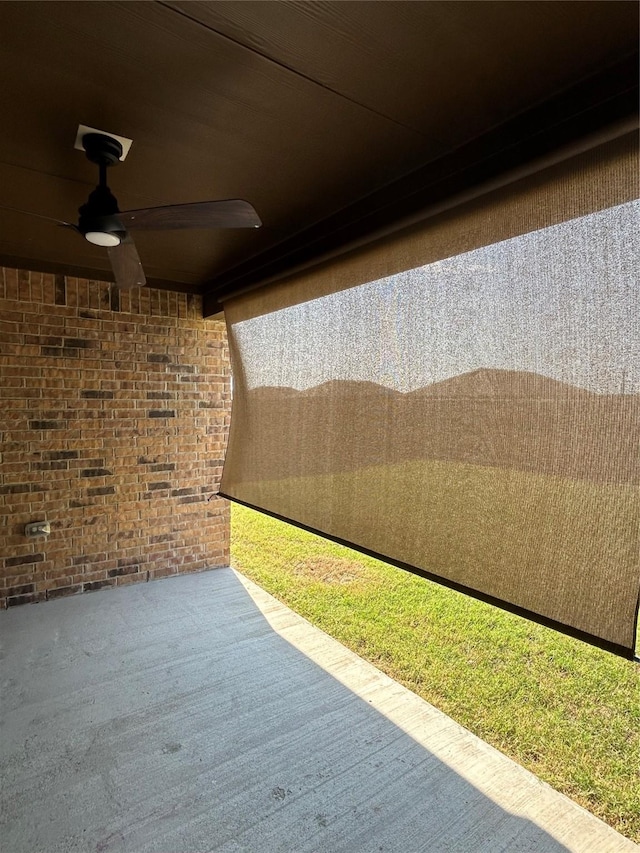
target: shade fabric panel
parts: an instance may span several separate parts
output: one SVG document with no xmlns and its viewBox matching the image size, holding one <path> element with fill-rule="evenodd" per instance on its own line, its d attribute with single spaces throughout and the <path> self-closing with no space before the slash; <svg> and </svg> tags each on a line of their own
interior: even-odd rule
<svg viewBox="0 0 640 853">
<path fill-rule="evenodd" d="M 221 490 L 222 494 L 629 657 L 634 655 L 640 576 L 640 215 L 636 137 L 627 135 L 279 284 L 227 301 L 225 308 L 233 363 L 234 395 L 230 437 Z"/>
</svg>

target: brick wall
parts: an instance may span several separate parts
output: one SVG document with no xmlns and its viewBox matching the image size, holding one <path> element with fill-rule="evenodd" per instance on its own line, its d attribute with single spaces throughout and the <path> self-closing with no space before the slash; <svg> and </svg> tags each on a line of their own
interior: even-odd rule
<svg viewBox="0 0 640 853">
<path fill-rule="evenodd" d="M 210 496 L 217 492 L 228 427 L 230 400 L 228 355 L 223 321 L 202 320 L 200 298 L 148 289 L 121 292 L 107 283 L 0 268 L 0 606 L 9 606 L 228 564 L 229 518 L 225 500 Z M 27 522 L 49 520 L 51 535 L 28 540 L 23 531 Z"/>
</svg>

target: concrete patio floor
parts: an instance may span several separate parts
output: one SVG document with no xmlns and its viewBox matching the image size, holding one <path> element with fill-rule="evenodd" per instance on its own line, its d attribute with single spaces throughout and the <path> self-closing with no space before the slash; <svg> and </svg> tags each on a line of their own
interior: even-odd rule
<svg viewBox="0 0 640 853">
<path fill-rule="evenodd" d="M 4 654 L 0 674 L 1 851 L 194 853 L 198 851 L 301 853 L 451 851 L 524 851 L 598 853 L 639 848 L 383 674 L 229 568 L 16 608 L 0 614 L 0 642 Z"/>
</svg>

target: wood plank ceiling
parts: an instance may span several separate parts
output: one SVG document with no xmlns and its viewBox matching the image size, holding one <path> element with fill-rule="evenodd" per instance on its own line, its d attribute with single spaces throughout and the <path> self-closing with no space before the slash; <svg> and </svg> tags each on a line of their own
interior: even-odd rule
<svg viewBox="0 0 640 853">
<path fill-rule="evenodd" d="M 431 2 L 0 2 L 0 115 L 0 263 L 110 280 L 107 254 L 68 229 L 6 209 L 15 208 L 71 221 L 97 181 L 97 170 L 72 146 L 80 122 L 135 140 L 126 161 L 110 172 L 110 185 L 122 209 L 224 198 L 245 198 L 255 206 L 265 225 L 261 230 L 187 231 L 136 234 L 136 242 L 150 285 L 205 294 L 206 313 L 219 311 L 218 294 L 257 282 L 342 244 L 412 205 L 405 200 L 419 187 L 414 204 L 428 204 L 436 174 L 456 173 L 540 132 L 575 122 L 567 137 L 633 111 L 637 92 L 638 6 L 635 2 Z M 369 215 L 384 208 L 386 215 L 367 221 Z M 524 146 L 520 159 L 534 153 Z"/>
</svg>

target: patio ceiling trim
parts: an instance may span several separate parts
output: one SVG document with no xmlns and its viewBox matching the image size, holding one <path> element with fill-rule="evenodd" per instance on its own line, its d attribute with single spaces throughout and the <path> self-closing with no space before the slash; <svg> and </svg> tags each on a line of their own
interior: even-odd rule
<svg viewBox="0 0 640 853">
<path fill-rule="evenodd" d="M 523 167 L 545 165 L 556 151 L 566 158 L 585 148 L 585 139 L 595 145 L 609 137 L 627 132 L 638 125 L 639 83 L 638 79 L 639 53 L 635 51 L 600 73 L 591 76 L 457 149 L 356 202 L 277 245 L 218 276 L 204 286 L 204 316 L 211 316 L 220 312 L 226 299 L 282 279 L 367 243 L 442 210 L 462 195 L 466 201 L 471 196 L 496 187 L 496 178 L 507 184 L 512 176 L 521 178 Z"/>
</svg>

